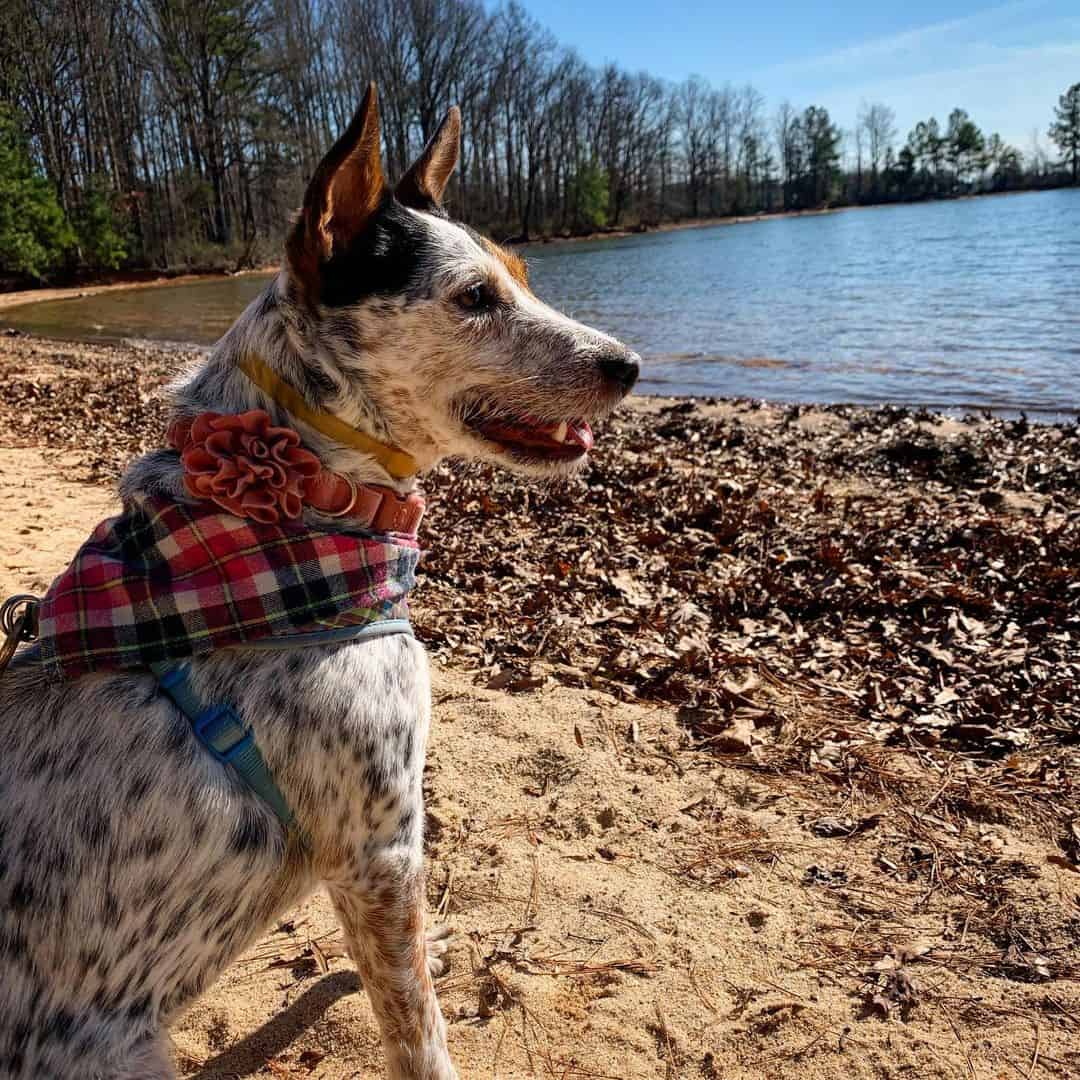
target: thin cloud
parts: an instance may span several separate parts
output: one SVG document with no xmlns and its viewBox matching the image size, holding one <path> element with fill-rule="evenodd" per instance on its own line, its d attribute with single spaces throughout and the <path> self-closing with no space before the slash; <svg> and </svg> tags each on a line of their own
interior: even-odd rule
<svg viewBox="0 0 1080 1080">
<path fill-rule="evenodd" d="M 770 66 L 762 70 L 758 76 L 763 85 L 776 76 L 794 76 L 802 74 L 820 74 L 827 71 L 835 74 L 884 60 L 897 60 L 915 54 L 925 54 L 933 45 L 956 47 L 958 33 L 990 32 L 1020 16 L 1030 17 L 1038 8 L 1045 7 L 1048 0 L 1016 0 L 1011 3 L 990 8 L 965 16 L 925 25 L 895 34 L 871 39 L 814 56 Z"/>
<path fill-rule="evenodd" d="M 851 123 L 861 100 L 886 102 L 895 109 L 901 142 L 917 121 L 935 114 L 943 124 L 951 108 L 966 107 L 985 132 L 998 131 L 1006 140 L 1025 149 L 1034 125 L 1045 135 L 1056 99 L 1080 74 L 1080 39 L 1073 42 L 1058 42 L 1026 48 L 1000 49 L 980 60 L 911 75 L 881 78 L 867 78 L 850 85 L 828 89 L 814 95 L 814 100 L 824 104 L 841 123 Z"/>
<path fill-rule="evenodd" d="M 985 131 L 998 131 L 1007 141 L 1026 146 L 1034 125 L 1045 132 L 1057 97 L 1080 76 L 1080 16 L 1059 14 L 1060 8 L 1045 10 L 1050 0 L 1016 0 L 960 18 L 947 20 L 772 67 L 753 76 L 756 83 L 769 89 L 772 100 L 787 98 L 800 106 L 812 103 L 824 105 L 843 127 L 853 124 L 861 100 L 884 102 L 895 110 L 900 142 L 916 122 L 934 114 L 944 123 L 952 107 L 965 107 Z"/>
</svg>

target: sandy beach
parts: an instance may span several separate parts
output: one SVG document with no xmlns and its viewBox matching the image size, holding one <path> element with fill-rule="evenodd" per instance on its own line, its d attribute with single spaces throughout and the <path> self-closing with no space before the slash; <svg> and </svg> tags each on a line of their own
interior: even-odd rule
<svg viewBox="0 0 1080 1080">
<path fill-rule="evenodd" d="M 638 398 L 598 430 L 594 461 L 569 485 L 534 485 L 485 468 L 445 466 L 432 475 L 414 623 L 434 658 L 435 714 L 428 768 L 428 904 L 454 928 L 450 971 L 439 987 L 461 1076 L 583 1078 L 1071 1077 L 1080 1069 L 1080 427 L 833 406 L 798 408 L 749 402 Z M 146 344 L 85 344 L 0 336 L 0 595 L 45 589 L 96 522 L 116 509 L 115 478 L 132 455 L 161 444 L 167 412 L 159 390 L 196 353 Z M 308 1076 L 330 1080 L 380 1075 L 379 1038 L 323 895 L 285 916 L 173 1029 L 176 1058 L 183 1077 Z"/>
</svg>

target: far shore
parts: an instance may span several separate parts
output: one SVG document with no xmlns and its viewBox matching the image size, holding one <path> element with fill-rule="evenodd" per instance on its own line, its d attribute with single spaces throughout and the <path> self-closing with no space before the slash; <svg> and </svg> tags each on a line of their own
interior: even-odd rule
<svg viewBox="0 0 1080 1080">
<path fill-rule="evenodd" d="M 85 297 L 113 291 L 141 289 L 223 278 L 277 273 L 281 264 L 268 264 L 259 267 L 240 270 L 205 268 L 182 272 L 165 271 L 155 275 L 145 271 L 107 273 L 100 279 L 68 285 L 45 285 L 6 292 L 0 291 L 0 311 L 26 304 L 73 297 Z M 848 208 L 826 208 L 818 210 L 710 218 L 695 218 L 661 223 L 656 225 L 606 229 L 574 235 L 543 235 L 524 240 L 511 238 L 503 242 L 508 246 L 527 246 L 616 239 L 666 232 L 753 223 L 781 218 L 824 215 Z"/>
<path fill-rule="evenodd" d="M 91 296 L 110 291 L 130 290 L 230 277 L 271 274 L 280 270 L 280 264 L 267 264 L 258 267 L 239 270 L 208 268 L 163 271 L 139 270 L 108 272 L 99 278 L 69 285 L 44 285 L 4 292 L 0 287 L 0 311 L 25 304 L 72 297 Z M 610 227 L 587 233 L 568 235 L 555 234 L 539 235 L 528 239 L 510 238 L 502 241 L 509 246 L 536 246 L 616 239 L 694 229 L 758 224 L 778 220 L 819 217 L 851 211 L 873 210 L 912 204 L 908 203 L 877 203 L 824 207 L 818 209 L 760 212 L 754 214 L 687 218 L 642 226 Z M 989 192 L 923 201 L 930 202 L 953 201 L 1032 194 L 1042 189 L 1025 191 Z"/>
</svg>

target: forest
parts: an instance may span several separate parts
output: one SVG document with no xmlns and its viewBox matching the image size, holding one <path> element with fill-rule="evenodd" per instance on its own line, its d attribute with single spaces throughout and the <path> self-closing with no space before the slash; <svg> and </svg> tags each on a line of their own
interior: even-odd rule
<svg viewBox="0 0 1080 1080">
<path fill-rule="evenodd" d="M 370 79 L 378 83 L 388 172 L 401 172 L 453 102 L 463 109 L 462 161 L 448 200 L 452 213 L 505 241 L 655 226 L 666 221 L 799 210 L 1076 184 L 1080 165 L 1080 81 L 1065 89 L 1051 116 L 1023 150 L 986 131 L 961 107 L 901 134 L 888 103 L 864 102 L 845 127 L 818 104 L 775 106 L 753 85 L 713 86 L 697 76 L 677 84 L 615 66 L 591 67 L 512 0 L 494 7 L 475 0 L 4 0 L 4 33 L 0 41 L 0 279 L 12 283 L 87 276 L 113 269 L 241 268 L 275 261 L 285 225 L 321 155 L 346 124 Z"/>
</svg>

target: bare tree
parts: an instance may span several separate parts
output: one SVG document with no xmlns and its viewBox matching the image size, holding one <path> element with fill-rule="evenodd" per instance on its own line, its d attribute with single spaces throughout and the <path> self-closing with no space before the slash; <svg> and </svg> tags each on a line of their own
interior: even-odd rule
<svg viewBox="0 0 1080 1080">
<path fill-rule="evenodd" d="M 845 177 L 838 172 L 841 134 L 823 109 L 781 105 L 767 121 L 763 95 L 752 86 L 714 88 L 697 76 L 675 85 L 610 64 L 596 70 L 561 45 L 514 0 L 380 0 L 6 0 L 0 46 L 0 104 L 12 109 L 40 172 L 49 179 L 78 236 L 77 258 L 87 264 L 250 263 L 260 242 L 269 255 L 324 146 L 345 126 L 369 79 L 379 84 L 388 172 L 403 171 L 450 102 L 463 108 L 462 164 L 448 196 L 454 212 L 504 238 L 769 209 L 814 207 L 844 197 L 860 201 L 945 195 L 970 178 L 978 189 L 1065 182 L 1036 138 L 1024 177 L 1020 153 L 993 138 L 987 143 L 965 112 L 954 110 L 946 133 L 933 118 L 916 126 L 897 155 L 895 113 L 885 104 L 863 102 L 849 137 L 854 159 Z M 1075 92 L 1056 122 L 1072 138 Z"/>
<path fill-rule="evenodd" d="M 860 151 L 865 144 L 871 177 L 871 190 L 875 197 L 879 194 L 880 188 L 881 170 L 885 163 L 886 156 L 894 147 L 897 137 L 897 133 L 894 109 L 880 103 L 868 103 L 864 101 L 860 104 L 855 130 L 856 145 Z"/>
</svg>

